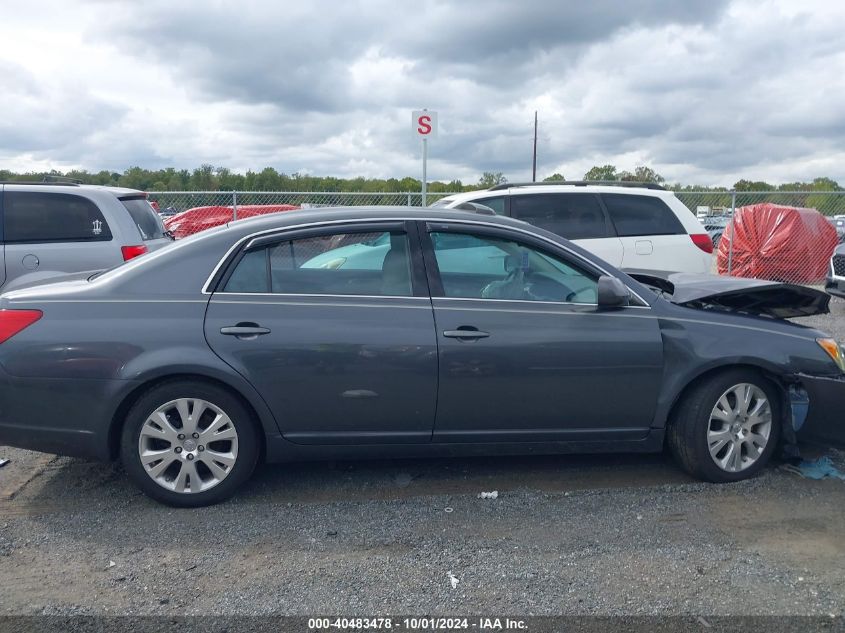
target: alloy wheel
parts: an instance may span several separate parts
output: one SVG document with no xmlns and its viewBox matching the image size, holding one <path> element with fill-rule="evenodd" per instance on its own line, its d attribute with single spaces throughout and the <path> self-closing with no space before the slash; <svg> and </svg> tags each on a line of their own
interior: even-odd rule
<svg viewBox="0 0 845 633">
<path fill-rule="evenodd" d="M 741 383 L 731 387 L 723 393 L 711 411 L 707 436 L 708 446 L 711 457 L 722 470 L 733 473 L 743 471 L 759 460 L 768 444 L 772 429 L 772 407 L 764 391 L 756 385 L 749 383 Z"/>
<path fill-rule="evenodd" d="M 194 398 L 181 398 L 163 404 L 150 414 L 141 427 L 138 443 L 138 455 L 145 471 L 157 484 L 170 491 L 187 494 L 202 492 L 219 484 L 231 473 L 238 457 L 238 436 L 236 428 L 227 414 L 217 406 L 205 400 Z"/>
</svg>

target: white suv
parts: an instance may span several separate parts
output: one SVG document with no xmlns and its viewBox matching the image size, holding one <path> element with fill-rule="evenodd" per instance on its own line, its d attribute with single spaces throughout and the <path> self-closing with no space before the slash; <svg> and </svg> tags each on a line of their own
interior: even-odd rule
<svg viewBox="0 0 845 633">
<path fill-rule="evenodd" d="M 451 195 L 434 203 L 434 207 L 467 208 L 473 203 L 487 206 L 497 214 L 520 219 L 569 239 L 618 268 L 672 272 L 711 273 L 713 245 L 709 235 L 694 214 L 669 191 L 658 185 L 626 182 L 576 182 L 564 181 L 556 183 L 502 184 L 486 190 Z"/>
</svg>

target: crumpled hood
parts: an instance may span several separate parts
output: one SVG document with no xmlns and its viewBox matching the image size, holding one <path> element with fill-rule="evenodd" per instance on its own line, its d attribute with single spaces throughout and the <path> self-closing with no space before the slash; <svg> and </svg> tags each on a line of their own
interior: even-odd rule
<svg viewBox="0 0 845 633">
<path fill-rule="evenodd" d="M 746 314 L 763 315 L 782 319 L 828 313 L 830 297 L 827 293 L 801 285 L 762 280 L 701 274 L 681 273 L 664 274 L 652 271 L 632 271 L 625 272 L 638 281 L 655 289 L 666 299 L 676 304 L 703 309 L 718 309 Z"/>
</svg>

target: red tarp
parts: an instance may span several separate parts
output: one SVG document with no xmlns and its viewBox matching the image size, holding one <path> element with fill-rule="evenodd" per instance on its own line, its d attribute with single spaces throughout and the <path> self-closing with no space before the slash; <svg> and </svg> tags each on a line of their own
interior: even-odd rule
<svg viewBox="0 0 845 633">
<path fill-rule="evenodd" d="M 815 209 L 784 206 L 771 203 L 762 203 L 737 208 L 732 222 L 728 224 L 719 243 L 717 265 L 719 274 L 796 283 L 817 282 L 826 276 L 830 258 L 838 243 L 837 230 Z M 729 254 L 731 268 L 728 274 Z"/>
</svg>

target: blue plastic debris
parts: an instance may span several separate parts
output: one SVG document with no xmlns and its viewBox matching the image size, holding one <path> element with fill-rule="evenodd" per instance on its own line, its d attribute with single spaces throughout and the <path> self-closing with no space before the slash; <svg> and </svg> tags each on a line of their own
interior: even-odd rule
<svg viewBox="0 0 845 633">
<path fill-rule="evenodd" d="M 786 466 L 785 469 L 795 473 L 803 477 L 815 480 L 820 480 L 828 477 L 835 478 L 845 481 L 845 472 L 840 471 L 833 463 L 829 456 L 824 456 L 812 461 L 802 460 L 795 466 Z"/>
</svg>

